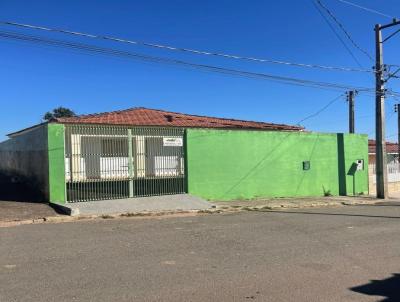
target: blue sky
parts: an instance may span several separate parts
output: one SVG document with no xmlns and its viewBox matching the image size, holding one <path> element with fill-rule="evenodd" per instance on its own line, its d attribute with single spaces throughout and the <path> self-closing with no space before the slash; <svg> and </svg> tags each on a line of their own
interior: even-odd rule
<svg viewBox="0 0 400 302">
<path fill-rule="evenodd" d="M 295 123 L 316 111 L 332 99 L 344 92 L 285 85 L 269 81 L 242 78 L 166 65 L 150 63 L 0 39 L 0 105 L 0 140 L 5 139 L 5 134 L 39 122 L 45 112 L 57 106 L 68 107 L 81 114 L 116 110 L 140 106 L 188 113 L 281 123 Z M 309 0 L 255 1 L 141 1 L 70 0 L 43 1 L 1 0 L 0 5 L 0 19 L 4 20 L 106 35 L 175 46 L 296 62 L 340 66 L 357 67 L 355 62 L 331 31 Z M 76 38 L 55 34 L 50 35 L 0 25 L 1 31 L 14 31 L 126 50 L 139 53 L 270 74 L 369 87 L 374 87 L 373 74 L 323 71 L 287 66 L 244 62 L 226 59 L 206 57 Z M 374 55 L 374 36 L 373 27 L 375 23 L 389 23 L 390 19 L 363 11 L 334 0 L 323 0 L 324 4 L 329 7 L 346 27 L 357 43 Z M 347 132 L 347 102 L 340 100 L 316 117 L 303 122 L 308 130 L 330 132 Z M 359 95 L 356 100 L 356 132 L 374 133 L 374 97 L 370 95 Z M 396 16 L 400 16 L 399 0 L 370 0 L 351 0 L 356 3 Z M 400 64 L 398 55 L 400 44 L 400 33 L 385 44 L 385 64 Z M 396 140 L 396 119 L 393 114 L 394 99 L 388 98 L 386 107 L 388 116 L 387 137 Z M 367 57 L 347 43 L 364 68 L 371 68 L 373 64 Z M 400 92 L 400 79 L 394 79 L 387 86 Z"/>
</svg>

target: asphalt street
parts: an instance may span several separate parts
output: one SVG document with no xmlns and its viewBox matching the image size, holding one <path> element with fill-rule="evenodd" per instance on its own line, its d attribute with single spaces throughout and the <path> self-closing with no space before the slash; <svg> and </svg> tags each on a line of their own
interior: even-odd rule
<svg viewBox="0 0 400 302">
<path fill-rule="evenodd" d="M 0 228 L 0 301 L 175 301 L 400 301 L 400 204 L 373 206 L 352 206 L 318 209 L 307 209 L 273 212 L 244 212 L 232 214 L 213 214 L 190 217 L 140 219 L 136 218 L 112 219 L 53 224 L 24 225 L 16 227 Z"/>
</svg>

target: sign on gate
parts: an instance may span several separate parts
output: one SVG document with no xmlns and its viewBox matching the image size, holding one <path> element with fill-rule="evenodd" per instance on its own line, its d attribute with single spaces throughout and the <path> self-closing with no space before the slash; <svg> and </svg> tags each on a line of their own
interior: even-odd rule
<svg viewBox="0 0 400 302">
<path fill-rule="evenodd" d="M 163 146 L 166 147 L 179 147 L 183 146 L 183 138 L 173 137 L 164 137 L 163 140 Z"/>
</svg>

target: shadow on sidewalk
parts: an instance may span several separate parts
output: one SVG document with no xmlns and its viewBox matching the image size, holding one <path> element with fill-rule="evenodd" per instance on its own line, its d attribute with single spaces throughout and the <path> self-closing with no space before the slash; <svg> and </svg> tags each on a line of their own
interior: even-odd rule
<svg viewBox="0 0 400 302">
<path fill-rule="evenodd" d="M 372 280 L 367 284 L 351 288 L 349 289 L 358 293 L 367 295 L 372 296 L 380 296 L 385 298 L 379 301 L 386 302 L 396 302 L 400 301 L 400 274 L 393 274 L 393 276 L 383 280 Z"/>
<path fill-rule="evenodd" d="M 10 177 L 0 175 L 0 202 L 3 201 L 24 202 L 31 203 L 40 203 L 44 202 L 42 194 L 37 190 L 27 183 L 23 181 L 15 181 Z"/>
</svg>

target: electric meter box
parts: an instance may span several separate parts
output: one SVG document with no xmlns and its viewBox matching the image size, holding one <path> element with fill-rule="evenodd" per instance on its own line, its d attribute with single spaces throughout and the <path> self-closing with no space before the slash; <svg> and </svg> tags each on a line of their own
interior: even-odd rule
<svg viewBox="0 0 400 302">
<path fill-rule="evenodd" d="M 362 159 L 360 159 L 356 161 L 357 169 L 355 170 L 360 171 L 364 170 L 364 160 Z"/>
<path fill-rule="evenodd" d="M 310 161 L 303 161 L 303 170 L 308 171 L 306 170 L 310 170 Z"/>
</svg>

